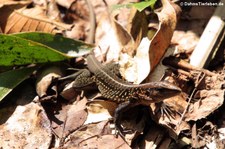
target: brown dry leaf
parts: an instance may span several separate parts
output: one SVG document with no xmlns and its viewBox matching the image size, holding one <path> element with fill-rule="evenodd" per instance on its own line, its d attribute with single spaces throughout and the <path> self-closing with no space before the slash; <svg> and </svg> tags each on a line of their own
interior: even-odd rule
<svg viewBox="0 0 225 149">
<path fill-rule="evenodd" d="M 106 14 L 102 14 L 100 17 L 98 25 L 96 31 L 96 40 L 98 47 L 96 47 L 97 56 L 98 55 L 102 55 L 102 53 L 106 53 L 107 51 L 107 61 L 117 60 L 117 62 L 119 58 L 119 54 L 122 48 L 124 47 L 124 49 L 129 49 L 130 44 L 127 43 L 133 43 L 133 40 L 129 33 L 126 30 L 118 21 L 116 21 L 114 17 L 110 17 Z"/>
<path fill-rule="evenodd" d="M 129 51 L 131 47 L 128 46 L 133 45 L 133 41 L 134 42 L 132 37 L 122 25 L 117 21 L 116 20 L 115 18 L 111 19 L 113 20 L 113 23 L 116 34 L 117 37 L 121 46 L 124 50 L 129 52 Z M 127 46 L 129 47 L 126 47 Z"/>
<path fill-rule="evenodd" d="M 68 148 L 97 148 L 101 149 L 110 148 L 114 149 L 115 148 L 130 148 L 124 141 L 120 136 L 117 139 L 115 136 L 111 135 L 109 135 L 111 131 L 109 127 L 109 125 L 108 121 L 101 121 L 103 122 L 93 124 L 89 124 L 81 127 L 78 131 L 76 131 L 69 136 L 69 141 L 65 143 L 63 147 Z"/>
<path fill-rule="evenodd" d="M 135 43 L 133 48 L 136 50 L 136 54 L 134 58 L 134 63 L 137 65 L 133 65 L 134 73 L 132 74 L 137 76 L 132 78 L 135 80 L 128 79 L 130 80 L 127 81 L 135 82 L 133 83 L 139 84 L 147 77 L 150 71 L 149 51 L 150 41 L 148 35 L 148 26 L 147 17 L 144 11 L 140 12 L 136 10 L 133 9 L 132 8 L 130 17 L 132 18 L 132 23 L 129 27 L 128 25 L 128 29 L 134 39 Z M 127 76 L 128 77 L 130 73 L 128 73 Z"/>
<path fill-rule="evenodd" d="M 64 131 L 64 136 L 66 136 L 70 134 L 70 132 L 71 132 L 78 129 L 78 128 L 82 127 L 87 119 L 87 115 L 86 106 L 87 101 L 85 98 L 81 100 L 77 102 L 76 101 L 73 105 L 72 104 L 69 108 L 67 112 L 67 117 L 65 122 Z"/>
<path fill-rule="evenodd" d="M 116 109 L 117 105 L 115 102 L 109 101 L 99 100 L 95 100 L 87 103 L 88 116 L 86 121 L 85 124 L 98 122 L 111 119 L 113 117 L 115 109 Z"/>
<path fill-rule="evenodd" d="M 97 24 L 96 33 L 95 40 L 96 38 L 96 43 L 98 46 L 96 50 L 97 54 L 107 53 L 107 61 L 116 60 L 117 62 L 119 58 L 119 54 L 122 48 L 124 47 L 128 49 L 130 45 L 126 45 L 127 43 L 131 43 L 134 41 L 133 40 L 130 34 L 126 31 L 125 26 L 128 17 L 127 17 L 129 13 L 129 9 L 126 9 L 125 11 L 117 13 L 118 12 L 113 12 L 112 14 L 108 14 L 111 13 L 108 8 L 110 8 L 110 5 L 114 4 L 123 3 L 128 3 L 128 1 L 120 0 L 117 3 L 117 0 L 113 0 L 115 1 L 107 1 L 108 6 L 107 8 L 105 4 L 102 0 L 101 2 L 97 1 L 92 4 L 96 6 L 96 2 L 98 7 L 95 7 L 96 12 Z M 129 0 L 129 2 L 133 2 L 136 0 Z"/>
<path fill-rule="evenodd" d="M 10 117 L 5 123 L 0 126 L 0 147 L 3 148 L 22 148 L 26 149 L 33 148 L 49 148 L 51 143 L 52 138 L 52 134 L 50 124 L 50 122 L 47 117 L 45 113 L 43 108 L 40 105 L 32 103 L 30 103 L 24 106 L 18 106 Z"/>
<path fill-rule="evenodd" d="M 43 10 L 39 7 L 32 8 L 28 9 L 23 9 L 25 8 L 19 9 L 13 8 L 10 6 L 5 5 L 1 8 L 0 9 L 0 18 L 1 16 L 0 24 L 3 32 L 8 34 L 9 33 L 21 32 L 36 31 L 40 31 L 50 33 L 62 33 L 62 31 L 71 29 L 72 25 L 68 25 L 60 22 L 53 21 L 46 17 L 46 16 Z"/>
<path fill-rule="evenodd" d="M 75 101 L 72 105 L 68 104 L 69 105 L 63 105 L 62 103 L 58 103 L 55 105 L 47 106 L 45 107 L 46 111 L 50 117 L 49 118 L 51 121 L 51 125 L 53 129 L 54 133 L 57 137 L 57 138 L 62 139 L 67 136 L 72 132 L 76 130 L 82 126 L 87 118 L 86 105 L 87 101 L 84 97 L 83 99 L 79 101 Z"/>
<path fill-rule="evenodd" d="M 197 95 L 193 98 L 198 98 L 199 100 L 193 104 L 191 105 L 190 105 L 188 113 L 185 116 L 185 121 L 189 121 L 191 120 L 196 121 L 200 119 L 205 118 L 210 114 L 217 109 L 223 104 L 224 100 L 224 96 L 225 94 L 223 90 L 213 89 L 209 90 L 202 90 L 198 91 Z"/>
<path fill-rule="evenodd" d="M 31 3 L 32 2 L 26 1 L 11 1 L 5 0 L 7 1 L 0 1 L 0 18 L 1 16 L 0 25 L 1 31 L 4 32 L 8 16 L 14 11 L 15 8 L 15 10 L 18 9 L 22 8 L 24 7 Z"/>
</svg>

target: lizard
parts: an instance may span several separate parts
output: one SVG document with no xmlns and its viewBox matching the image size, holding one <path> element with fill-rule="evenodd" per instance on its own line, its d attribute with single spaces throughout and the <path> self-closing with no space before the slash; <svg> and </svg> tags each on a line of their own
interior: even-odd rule
<svg viewBox="0 0 225 149">
<path fill-rule="evenodd" d="M 152 82 L 141 84 L 133 84 L 125 81 L 121 79 L 111 71 L 111 66 L 104 65 L 98 61 L 95 57 L 93 53 L 90 53 L 87 57 L 87 69 L 83 69 L 77 72 L 73 75 L 74 79 L 73 87 L 76 89 L 82 89 L 85 87 L 94 83 L 96 85 L 102 96 L 109 100 L 111 100 L 119 104 L 117 108 L 116 107 L 114 118 L 115 127 L 120 134 L 123 130 L 120 124 L 121 120 L 121 113 L 132 107 L 139 105 L 149 105 L 152 103 L 157 103 L 163 100 L 176 95 L 182 92 L 180 88 L 170 83 L 162 81 L 156 82 Z"/>
<path fill-rule="evenodd" d="M 87 56 L 87 65 L 88 69 L 83 69 L 72 75 L 75 79 L 74 82 L 73 87 L 77 89 L 81 89 L 89 85 L 95 84 L 98 88 L 102 96 L 119 104 L 115 112 L 114 119 L 115 126 L 119 133 L 122 133 L 122 128 L 120 124 L 121 118 L 121 113 L 131 107 L 138 105 L 149 105 L 152 103 L 159 102 L 165 99 L 180 93 L 181 89 L 175 85 L 165 82 L 153 82 L 137 85 L 139 84 L 133 84 L 126 82 L 121 79 L 111 71 L 113 69 L 112 66 L 106 65 L 102 65 L 95 57 L 93 53 L 92 53 Z M 90 22 L 91 26 L 89 34 L 87 41 L 89 43 L 94 43 L 94 36 L 96 25 L 96 20 L 94 11 L 92 6 L 90 0 L 86 0 L 90 13 Z"/>
</svg>

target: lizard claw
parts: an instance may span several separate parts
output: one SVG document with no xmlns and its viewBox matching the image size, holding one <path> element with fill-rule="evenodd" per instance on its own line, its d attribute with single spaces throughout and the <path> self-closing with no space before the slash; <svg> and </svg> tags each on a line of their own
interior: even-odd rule
<svg viewBox="0 0 225 149">
<path fill-rule="evenodd" d="M 165 103 L 161 103 L 161 105 L 160 110 L 164 120 L 165 116 L 170 120 L 170 117 L 174 119 L 175 119 L 175 116 L 172 109 L 167 105 Z"/>
<path fill-rule="evenodd" d="M 125 134 L 123 132 L 123 128 L 122 127 L 117 120 L 114 120 L 115 126 L 115 135 L 117 138 L 119 134 L 122 138 L 124 138 Z"/>
</svg>

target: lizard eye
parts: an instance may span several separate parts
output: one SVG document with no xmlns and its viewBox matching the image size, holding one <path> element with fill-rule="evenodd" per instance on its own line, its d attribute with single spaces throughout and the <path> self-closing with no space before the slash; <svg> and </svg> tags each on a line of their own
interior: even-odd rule
<svg viewBox="0 0 225 149">
<path fill-rule="evenodd" d="M 156 96 L 160 94 L 160 90 L 158 89 L 149 89 L 147 93 L 148 96 Z"/>
</svg>

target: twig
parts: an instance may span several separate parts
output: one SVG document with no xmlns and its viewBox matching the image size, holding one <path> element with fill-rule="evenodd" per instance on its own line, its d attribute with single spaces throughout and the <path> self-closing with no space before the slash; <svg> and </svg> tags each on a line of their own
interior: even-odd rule
<svg viewBox="0 0 225 149">
<path fill-rule="evenodd" d="M 194 88 L 194 90 L 192 92 L 191 96 L 189 98 L 188 103 L 184 111 L 181 116 L 180 120 L 177 125 L 178 127 L 180 125 L 182 120 L 183 120 L 185 114 L 186 114 L 188 107 L 189 109 L 190 102 L 196 90 L 196 88 Z"/>
<path fill-rule="evenodd" d="M 216 75 L 216 74 L 205 69 L 201 69 L 194 66 L 185 61 L 174 56 L 170 56 L 166 58 L 162 61 L 163 65 L 171 66 L 175 68 L 180 68 L 186 70 L 194 70 L 198 71 L 203 72 L 207 75 L 209 76 L 213 76 Z"/>
<path fill-rule="evenodd" d="M 90 22 L 90 30 L 86 41 L 89 43 L 93 44 L 95 39 L 96 22 L 96 17 L 92 4 L 90 0 L 86 0 L 86 2 L 88 6 L 89 10 Z"/>
</svg>

